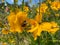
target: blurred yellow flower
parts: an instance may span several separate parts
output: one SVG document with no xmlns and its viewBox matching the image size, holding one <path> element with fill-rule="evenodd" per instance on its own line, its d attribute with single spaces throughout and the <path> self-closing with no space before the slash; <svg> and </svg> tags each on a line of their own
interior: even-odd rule
<svg viewBox="0 0 60 45">
<path fill-rule="evenodd" d="M 7 45 L 6 41 L 5 43 L 2 43 L 2 45 Z"/>
<path fill-rule="evenodd" d="M 31 27 L 29 30 L 25 30 L 28 32 L 29 34 L 29 32 L 33 34 L 34 40 L 36 40 L 38 35 L 39 36 L 40 36 L 42 31 L 41 29 L 41 25 L 40 27 L 38 23 L 36 20 L 32 19 L 27 19 L 27 21 L 31 26 Z"/>
<path fill-rule="evenodd" d="M 60 29 L 58 28 L 53 28 L 48 31 L 48 32 L 52 34 L 56 34 L 54 33 L 56 32 Z"/>
<path fill-rule="evenodd" d="M 27 17 L 27 13 L 25 12 L 19 11 L 21 12 L 17 12 L 19 13 L 15 16 L 18 18 L 15 20 L 21 24 L 25 21 L 26 21 Z"/>
<path fill-rule="evenodd" d="M 51 9 L 55 10 L 59 10 L 60 8 L 60 2 L 56 1 L 55 1 L 51 3 Z"/>
<path fill-rule="evenodd" d="M 60 14 L 55 14 L 56 17 L 59 17 L 60 15 Z"/>
<path fill-rule="evenodd" d="M 15 41 L 16 40 L 10 39 L 9 38 L 9 43 L 14 43 Z"/>
<path fill-rule="evenodd" d="M 40 13 L 45 13 L 48 8 L 49 7 L 45 4 L 47 3 L 42 3 L 40 6 Z M 39 13 L 39 8 L 37 10 Z"/>
<path fill-rule="evenodd" d="M 40 16 L 38 12 L 36 16 L 35 15 L 35 20 L 39 23 L 43 22 L 42 21 L 42 14 L 40 14 Z"/>
<path fill-rule="evenodd" d="M 59 27 L 57 23 L 55 22 L 50 22 L 52 26 L 51 29 L 50 28 L 48 32 L 52 33 L 53 34 L 60 29 L 59 28 Z"/>
<path fill-rule="evenodd" d="M 50 27 L 52 26 L 49 22 L 44 22 L 41 24 L 42 30 L 46 31 L 52 28 Z"/>
<path fill-rule="evenodd" d="M 45 1 L 48 2 L 50 5 L 52 1 L 50 0 Z"/>
<path fill-rule="evenodd" d="M 23 30 L 23 26 L 22 26 L 24 22 L 25 20 L 26 22 L 27 17 L 27 13 L 23 12 L 19 12 L 16 16 L 17 17 L 16 20 L 16 25 L 15 23 L 17 32 L 19 32 L 19 29 L 21 33 Z"/>
<path fill-rule="evenodd" d="M 28 22 L 29 23 L 31 24 L 31 29 L 27 30 L 27 32 L 29 32 L 33 34 L 34 40 L 36 40 L 38 35 L 39 36 L 40 36 L 41 30 L 40 31 L 38 22 L 32 19 L 29 19 Z"/>
<path fill-rule="evenodd" d="M 57 23 L 53 22 L 43 22 L 41 25 L 42 30 L 45 31 L 46 31 L 53 34 L 58 30 L 59 30 L 59 27 Z"/>
<path fill-rule="evenodd" d="M 24 6 L 24 8 L 23 8 L 25 12 L 28 12 L 29 11 L 29 7 L 28 6 Z"/>
<path fill-rule="evenodd" d="M 29 32 L 33 32 L 37 29 L 39 24 L 35 21 L 36 20 L 31 19 L 27 22 L 30 23 L 32 25 L 30 30 L 26 31 Z"/>
<path fill-rule="evenodd" d="M 22 29 L 21 24 L 25 21 L 27 14 L 24 12 L 21 11 L 16 14 L 14 12 L 13 14 L 11 13 L 8 17 L 8 21 L 10 25 L 10 31 L 13 32 L 20 32 L 18 33 L 22 32 Z"/>
<path fill-rule="evenodd" d="M 49 22 L 51 23 L 53 27 L 57 27 L 59 25 L 55 22 L 53 21 Z"/>
<path fill-rule="evenodd" d="M 9 32 L 9 30 L 4 30 L 3 28 L 2 33 L 3 34 L 8 34 Z"/>
<path fill-rule="evenodd" d="M 39 25 L 37 29 L 33 32 L 34 40 L 36 40 L 38 36 L 41 36 L 41 32 L 43 31 L 41 27 L 41 25 Z"/>
<path fill-rule="evenodd" d="M 41 36 L 41 32 L 44 31 L 46 31 L 52 34 L 56 34 L 54 33 L 59 30 L 59 25 L 58 27 L 57 23 L 53 22 L 45 22 L 41 23 L 40 25 L 38 25 L 36 29 L 31 31 L 31 30 L 29 31 L 33 33 L 34 39 L 35 41 L 39 35 L 40 36 Z"/>
<path fill-rule="evenodd" d="M 10 26 L 10 30 L 11 32 L 15 32 L 15 23 L 16 17 L 15 13 L 11 12 L 13 13 L 10 13 L 9 17 L 8 15 L 8 21 Z"/>
<path fill-rule="evenodd" d="M 37 38 L 37 36 L 40 36 L 41 32 L 41 30 L 37 21 L 36 20 L 27 18 L 27 13 L 23 12 L 19 11 L 21 12 L 16 13 L 18 14 L 14 14 L 14 13 L 9 15 L 8 18 L 8 19 L 10 26 L 10 31 L 13 32 L 22 32 L 23 30 L 23 26 L 22 25 L 24 21 L 25 21 L 31 25 L 31 29 L 25 31 L 32 33 L 33 33 L 34 38 Z M 36 34 L 34 33 L 37 32 Z"/>
</svg>

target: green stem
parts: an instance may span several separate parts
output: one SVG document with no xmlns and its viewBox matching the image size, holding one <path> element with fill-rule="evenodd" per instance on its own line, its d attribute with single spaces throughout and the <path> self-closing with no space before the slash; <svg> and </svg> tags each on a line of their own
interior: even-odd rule
<svg viewBox="0 0 60 45">
<path fill-rule="evenodd" d="M 37 42 L 38 40 L 38 45 L 40 45 L 40 37 L 38 37 Z"/>
<path fill-rule="evenodd" d="M 15 3 L 17 3 L 16 0 L 14 0 L 14 12 L 16 13 L 17 4 Z"/>
<path fill-rule="evenodd" d="M 40 14 L 40 0 L 39 1 L 39 16 Z"/>
<path fill-rule="evenodd" d="M 23 12 L 24 4 L 24 0 L 22 2 L 22 10 Z"/>
<path fill-rule="evenodd" d="M 16 33 L 16 45 L 19 45 L 19 39 L 20 41 L 18 33 Z"/>
<path fill-rule="evenodd" d="M 53 43 L 55 39 L 54 37 L 55 36 L 51 34 L 52 39 Z"/>
</svg>

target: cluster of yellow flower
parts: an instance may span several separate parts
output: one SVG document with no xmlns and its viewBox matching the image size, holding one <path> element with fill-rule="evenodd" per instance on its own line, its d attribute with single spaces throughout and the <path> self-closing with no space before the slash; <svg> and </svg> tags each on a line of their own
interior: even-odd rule
<svg viewBox="0 0 60 45">
<path fill-rule="evenodd" d="M 56 2 L 52 2 L 51 4 L 51 8 L 54 10 L 59 10 L 60 8 L 60 2 L 54 1 Z"/>
<path fill-rule="evenodd" d="M 53 22 L 45 22 L 41 23 L 35 30 L 31 30 L 28 32 L 33 32 L 34 38 L 35 39 L 37 39 L 37 36 L 40 36 L 42 31 L 46 31 L 52 34 L 54 34 L 58 29 L 59 31 L 59 27 L 57 23 Z"/>
<path fill-rule="evenodd" d="M 21 11 L 16 14 L 13 12 L 8 16 L 8 20 L 10 27 L 10 32 L 16 33 L 14 32 L 22 33 L 23 32 L 25 27 L 29 24 L 31 25 L 31 28 L 25 31 L 33 33 L 34 38 L 36 39 L 38 35 L 39 36 L 40 36 L 42 31 L 48 31 L 48 32 L 53 34 L 54 33 L 59 29 L 58 24 L 54 22 L 44 22 L 40 24 L 35 20 L 31 19 L 30 20 L 27 16 L 27 13 Z M 8 34 L 8 33 L 7 31 L 6 33 L 6 29 L 4 35 L 5 33 Z M 4 32 L 4 30 L 1 31 Z M 27 26 L 27 28 L 28 28 L 28 27 Z"/>
<path fill-rule="evenodd" d="M 24 30 L 33 34 L 35 40 L 37 39 L 37 36 L 40 36 L 42 31 L 46 31 L 52 34 L 54 34 L 56 31 L 59 30 L 59 27 L 58 24 L 56 22 L 52 21 L 51 22 L 42 22 L 42 14 L 45 13 L 48 8 L 48 6 L 46 5 L 46 3 L 42 3 L 40 7 L 40 12 L 39 12 L 39 8 L 37 9 L 37 11 L 38 12 L 37 15 L 35 16 L 35 19 L 31 19 L 27 17 L 28 13 L 26 11 L 29 11 L 28 7 L 26 7 L 24 8 L 25 11 L 19 11 L 19 12 L 15 13 L 14 12 L 11 12 L 7 19 L 8 19 L 9 25 L 10 26 L 10 29 L 9 30 L 10 32 L 12 32 L 12 33 L 16 33 L 17 31 L 18 33 L 22 33 Z M 59 2 L 53 2 L 51 3 L 51 7 L 53 10 L 59 10 L 60 9 L 60 3 Z M 2 31 L 4 34 L 8 34 L 7 31 L 5 30 L 5 33 L 3 29 Z M 38 24 L 41 23 L 41 24 Z M 28 26 L 29 26 L 29 29 Z M 41 13 L 39 14 L 39 13 Z M 31 26 L 30 26 L 31 25 Z"/>
</svg>

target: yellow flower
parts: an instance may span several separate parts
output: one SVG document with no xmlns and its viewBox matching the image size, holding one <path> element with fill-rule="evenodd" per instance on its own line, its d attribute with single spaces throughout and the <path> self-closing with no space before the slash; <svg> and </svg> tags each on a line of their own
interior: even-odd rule
<svg viewBox="0 0 60 45">
<path fill-rule="evenodd" d="M 17 16 L 16 14 L 17 20 L 16 20 L 18 23 L 18 20 L 21 25 L 27 18 L 27 13 L 25 12 L 19 11 L 21 12 L 18 12 Z"/>
<path fill-rule="evenodd" d="M 29 10 L 28 6 L 24 6 L 24 8 L 23 8 L 25 12 L 28 12 Z"/>
<path fill-rule="evenodd" d="M 40 13 L 45 13 L 48 7 L 45 3 L 42 3 L 40 7 Z M 37 10 L 39 13 L 39 8 Z"/>
<path fill-rule="evenodd" d="M 38 24 L 35 20 L 31 19 L 27 22 L 30 23 L 32 25 L 30 30 L 26 31 L 28 32 L 32 32 L 31 33 L 35 31 L 38 27 Z"/>
<path fill-rule="evenodd" d="M 24 27 L 22 25 L 24 24 L 24 20 L 25 21 L 32 26 L 31 27 L 31 28 L 25 31 L 32 33 L 34 37 L 34 39 L 36 39 L 38 35 L 39 37 L 41 33 L 41 31 L 40 27 L 37 21 L 36 20 L 27 18 L 27 13 L 25 12 L 20 12 L 22 11 L 18 12 L 17 14 L 12 14 L 14 15 L 10 14 L 8 17 L 8 19 L 10 26 L 10 31 L 12 32 L 16 32 L 21 33 L 24 29 Z M 34 33 L 37 32 L 36 34 Z"/>
<path fill-rule="evenodd" d="M 2 43 L 2 45 L 7 45 L 7 43 Z"/>
<path fill-rule="evenodd" d="M 55 10 L 59 10 L 60 8 L 60 2 L 55 1 L 51 3 L 51 9 Z"/>
<path fill-rule="evenodd" d="M 34 40 L 36 40 L 38 35 L 38 31 L 39 33 L 38 29 L 39 25 L 35 20 L 31 19 L 30 20 L 29 18 L 28 23 L 30 23 L 31 27 L 32 28 L 26 31 L 29 32 L 33 34 Z"/>
<path fill-rule="evenodd" d="M 59 14 L 55 14 L 56 17 L 59 17 L 60 15 Z"/>
<path fill-rule="evenodd" d="M 36 29 L 34 33 L 33 31 L 34 40 L 36 40 L 38 36 L 41 36 L 41 33 L 43 30 L 40 24 L 37 29 Z M 36 33 L 35 34 L 35 32 L 36 32 Z"/>
<path fill-rule="evenodd" d="M 13 14 L 11 13 L 8 17 L 8 21 L 10 25 L 10 31 L 13 32 L 20 32 L 18 33 L 22 32 L 22 26 L 21 26 L 24 21 L 25 21 L 27 14 L 24 12 L 21 11 L 16 14 L 14 12 Z"/>
<path fill-rule="evenodd" d="M 35 15 L 35 20 L 39 23 L 43 22 L 42 21 L 42 14 L 40 14 L 40 16 L 38 12 L 36 16 Z"/>
<path fill-rule="evenodd" d="M 15 41 L 13 39 L 9 39 L 9 43 L 14 43 Z"/>
<path fill-rule="evenodd" d="M 52 28 L 51 30 L 50 28 L 48 32 L 52 34 L 56 34 L 54 33 L 60 29 L 58 28 Z"/>
<path fill-rule="evenodd" d="M 23 12 L 19 12 L 16 16 L 17 17 L 16 22 L 15 26 L 16 25 L 15 27 L 17 32 L 19 32 L 19 29 L 21 33 L 23 30 L 22 28 L 24 27 L 22 26 L 24 22 L 25 20 L 26 22 L 27 17 L 27 13 Z"/>
<path fill-rule="evenodd" d="M 47 0 L 48 3 L 51 4 L 51 0 Z"/>
<path fill-rule="evenodd" d="M 4 30 L 3 28 L 2 33 L 3 34 L 8 34 L 9 32 L 9 30 Z"/>
<path fill-rule="evenodd" d="M 36 40 L 38 36 L 40 36 L 42 31 L 46 31 L 53 34 L 59 29 L 57 23 L 54 22 L 43 22 L 44 23 L 38 24 L 36 21 L 31 23 L 32 24 L 32 26 L 31 25 L 32 29 L 28 30 L 28 32 L 31 32 L 33 34 L 34 40 Z M 30 21 L 31 22 L 31 21 Z M 34 24 L 34 25 L 33 24 Z M 36 24 L 36 25 L 35 24 Z M 35 26 L 34 25 L 35 25 Z"/>
<path fill-rule="evenodd" d="M 59 30 L 59 27 L 57 23 L 53 22 L 43 22 L 41 25 L 42 30 L 45 31 L 46 31 L 53 34 L 58 30 Z"/>
<path fill-rule="evenodd" d="M 41 24 L 42 30 L 46 31 L 52 28 L 50 27 L 52 26 L 49 22 L 44 22 Z"/>
<path fill-rule="evenodd" d="M 42 30 L 45 31 L 46 31 L 53 34 L 58 30 L 59 30 L 59 27 L 57 23 L 53 22 L 43 22 L 41 25 Z"/>
<path fill-rule="evenodd" d="M 26 32 L 28 32 L 32 33 L 34 38 L 35 41 L 39 35 L 40 36 L 42 31 L 43 31 L 41 27 L 41 25 L 39 25 L 37 21 L 33 20 L 28 21 L 30 22 L 32 26 L 31 25 L 31 29 Z"/>
<path fill-rule="evenodd" d="M 51 29 L 50 28 L 48 32 L 52 33 L 53 34 L 60 29 L 59 28 L 59 27 L 57 23 L 55 22 L 50 22 L 52 26 Z"/>
<path fill-rule="evenodd" d="M 16 17 L 15 13 L 12 12 L 8 17 L 8 21 L 10 26 L 10 30 L 11 32 L 15 32 L 15 23 Z"/>
<path fill-rule="evenodd" d="M 53 27 L 55 27 L 59 25 L 55 22 L 53 21 L 49 22 L 51 23 Z"/>
<path fill-rule="evenodd" d="M 38 27 L 32 30 L 29 31 L 33 31 L 32 32 L 34 39 L 35 41 L 39 35 L 40 36 L 42 31 L 43 31 L 41 27 L 41 26 L 38 25 Z"/>
</svg>

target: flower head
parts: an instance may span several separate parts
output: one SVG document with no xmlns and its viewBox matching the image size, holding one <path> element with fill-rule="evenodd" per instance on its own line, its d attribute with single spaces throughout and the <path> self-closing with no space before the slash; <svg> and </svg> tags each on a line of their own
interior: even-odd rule
<svg viewBox="0 0 60 45">
<path fill-rule="evenodd" d="M 48 32 L 52 33 L 53 34 L 60 29 L 59 28 L 59 27 L 57 23 L 55 22 L 51 22 L 51 26 L 52 24 L 51 29 L 50 28 Z"/>
<path fill-rule="evenodd" d="M 45 13 L 48 7 L 46 4 L 47 3 L 42 3 L 40 7 L 40 13 Z M 39 8 L 37 10 L 39 13 Z"/>
<path fill-rule="evenodd" d="M 42 14 L 40 14 L 40 16 L 38 12 L 36 16 L 35 15 L 35 20 L 39 23 L 43 22 L 42 21 Z"/>
<path fill-rule="evenodd" d="M 22 29 L 21 24 L 25 21 L 27 14 L 24 12 L 21 11 L 17 13 L 18 14 L 13 13 L 8 16 L 8 21 L 10 25 L 10 31 L 13 32 L 22 32 Z"/>
<path fill-rule="evenodd" d="M 3 28 L 2 33 L 3 34 L 8 34 L 9 32 L 9 30 L 4 30 Z"/>
<path fill-rule="evenodd" d="M 51 9 L 55 10 L 59 10 L 60 8 L 60 2 L 55 1 L 51 3 Z"/>
</svg>

